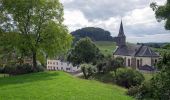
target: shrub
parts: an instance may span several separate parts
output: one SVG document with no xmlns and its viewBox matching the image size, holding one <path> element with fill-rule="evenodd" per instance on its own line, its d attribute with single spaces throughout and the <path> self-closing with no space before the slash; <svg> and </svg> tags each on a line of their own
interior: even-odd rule
<svg viewBox="0 0 170 100">
<path fill-rule="evenodd" d="M 144 80 L 144 76 L 139 72 L 135 70 L 126 68 L 119 68 L 117 71 L 117 75 L 116 76 L 113 74 L 115 81 L 118 85 L 123 86 L 127 88 L 131 87 L 132 86 L 136 86 L 141 84 Z"/>
<path fill-rule="evenodd" d="M 136 97 L 136 96 L 138 93 L 140 89 L 139 90 L 140 86 L 133 86 L 129 88 L 127 92 L 127 95 L 134 96 L 132 97 Z"/>
<path fill-rule="evenodd" d="M 80 66 L 85 78 L 86 79 L 87 79 L 93 75 L 96 71 L 96 69 L 93 65 L 89 64 L 81 64 Z"/>
<path fill-rule="evenodd" d="M 4 67 L 2 72 L 7 74 L 14 75 L 25 74 L 35 72 L 43 71 L 44 70 L 43 67 L 39 66 L 37 66 L 34 70 L 31 65 L 27 64 L 18 65 L 10 64 L 12 65 L 7 65 Z"/>
<path fill-rule="evenodd" d="M 0 66 L 0 73 L 3 73 L 3 70 L 4 68 Z"/>
</svg>

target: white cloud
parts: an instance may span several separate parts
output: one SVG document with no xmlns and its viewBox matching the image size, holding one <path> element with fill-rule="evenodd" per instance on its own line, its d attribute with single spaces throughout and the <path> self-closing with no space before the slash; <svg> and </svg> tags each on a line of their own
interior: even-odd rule
<svg viewBox="0 0 170 100">
<path fill-rule="evenodd" d="M 65 25 L 67 25 L 70 31 L 70 32 L 80 28 L 87 27 L 99 27 L 104 29 L 110 31 L 112 36 L 117 36 L 121 19 L 122 17 L 123 21 L 125 33 L 127 37 L 127 41 L 132 42 L 151 42 L 155 41 L 160 42 L 164 41 L 169 42 L 170 38 L 164 28 L 164 23 L 158 23 L 155 18 L 154 12 L 152 10 L 149 6 L 150 3 L 155 1 L 159 4 L 164 4 L 166 0 L 137 0 L 126 0 L 128 1 L 122 0 L 118 0 L 120 1 L 114 0 L 100 0 L 96 2 L 96 0 L 83 0 L 79 1 L 73 0 L 61 0 L 64 5 L 65 9 L 65 16 L 64 14 L 65 22 L 64 20 Z M 166 38 L 163 40 L 161 39 Z M 134 5 L 136 6 L 131 6 Z"/>
<path fill-rule="evenodd" d="M 156 19 L 153 17 L 155 16 L 154 13 L 151 8 L 147 7 L 140 9 L 135 9 L 130 12 L 128 12 L 126 16 L 123 17 L 124 20 L 127 26 L 128 25 L 132 26 L 135 25 L 150 25 L 150 26 L 156 23 Z"/>
<path fill-rule="evenodd" d="M 88 20 L 87 20 L 82 12 L 78 10 L 72 10 L 74 11 L 69 10 L 65 10 L 64 20 L 65 18 L 64 22 L 66 26 L 67 25 L 70 31 L 74 31 L 73 30 L 88 26 L 89 23 Z"/>
<path fill-rule="evenodd" d="M 149 35 L 145 35 L 141 37 L 133 36 L 131 36 L 127 38 L 128 40 L 128 42 L 136 43 L 139 42 L 140 43 L 141 42 L 145 43 L 150 42 L 170 42 L 170 37 L 169 33 L 165 34 L 161 34 Z"/>
</svg>

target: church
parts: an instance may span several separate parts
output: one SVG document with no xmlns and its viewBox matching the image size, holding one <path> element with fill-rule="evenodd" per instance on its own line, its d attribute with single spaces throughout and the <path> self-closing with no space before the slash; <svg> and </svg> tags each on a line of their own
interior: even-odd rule
<svg viewBox="0 0 170 100">
<path fill-rule="evenodd" d="M 113 54 L 114 57 L 122 57 L 124 60 L 124 65 L 128 67 L 131 67 L 137 70 L 146 71 L 154 71 L 156 70 L 154 66 L 155 63 L 157 63 L 160 57 L 161 56 L 150 48 L 150 47 L 142 45 L 128 44 L 126 42 L 126 37 L 124 33 L 123 24 L 121 20 L 121 22 L 119 32 L 117 37 L 114 37 L 114 41 L 115 41 L 117 46 L 116 49 Z"/>
</svg>

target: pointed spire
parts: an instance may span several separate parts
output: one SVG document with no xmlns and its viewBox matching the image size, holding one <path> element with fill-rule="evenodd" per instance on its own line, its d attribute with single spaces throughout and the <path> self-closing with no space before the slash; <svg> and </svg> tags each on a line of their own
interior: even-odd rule
<svg viewBox="0 0 170 100">
<path fill-rule="evenodd" d="M 123 24 L 121 19 L 121 22 L 119 32 L 118 37 L 125 36 L 124 33 Z"/>
</svg>

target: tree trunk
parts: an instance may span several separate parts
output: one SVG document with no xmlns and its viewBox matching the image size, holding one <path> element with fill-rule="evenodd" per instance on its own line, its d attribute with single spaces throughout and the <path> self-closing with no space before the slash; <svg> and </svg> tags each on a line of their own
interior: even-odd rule
<svg viewBox="0 0 170 100">
<path fill-rule="evenodd" d="M 33 70 L 35 70 L 37 66 L 36 57 L 36 52 L 34 51 L 32 51 L 32 53 L 33 59 L 32 57 L 33 63 Z"/>
</svg>

